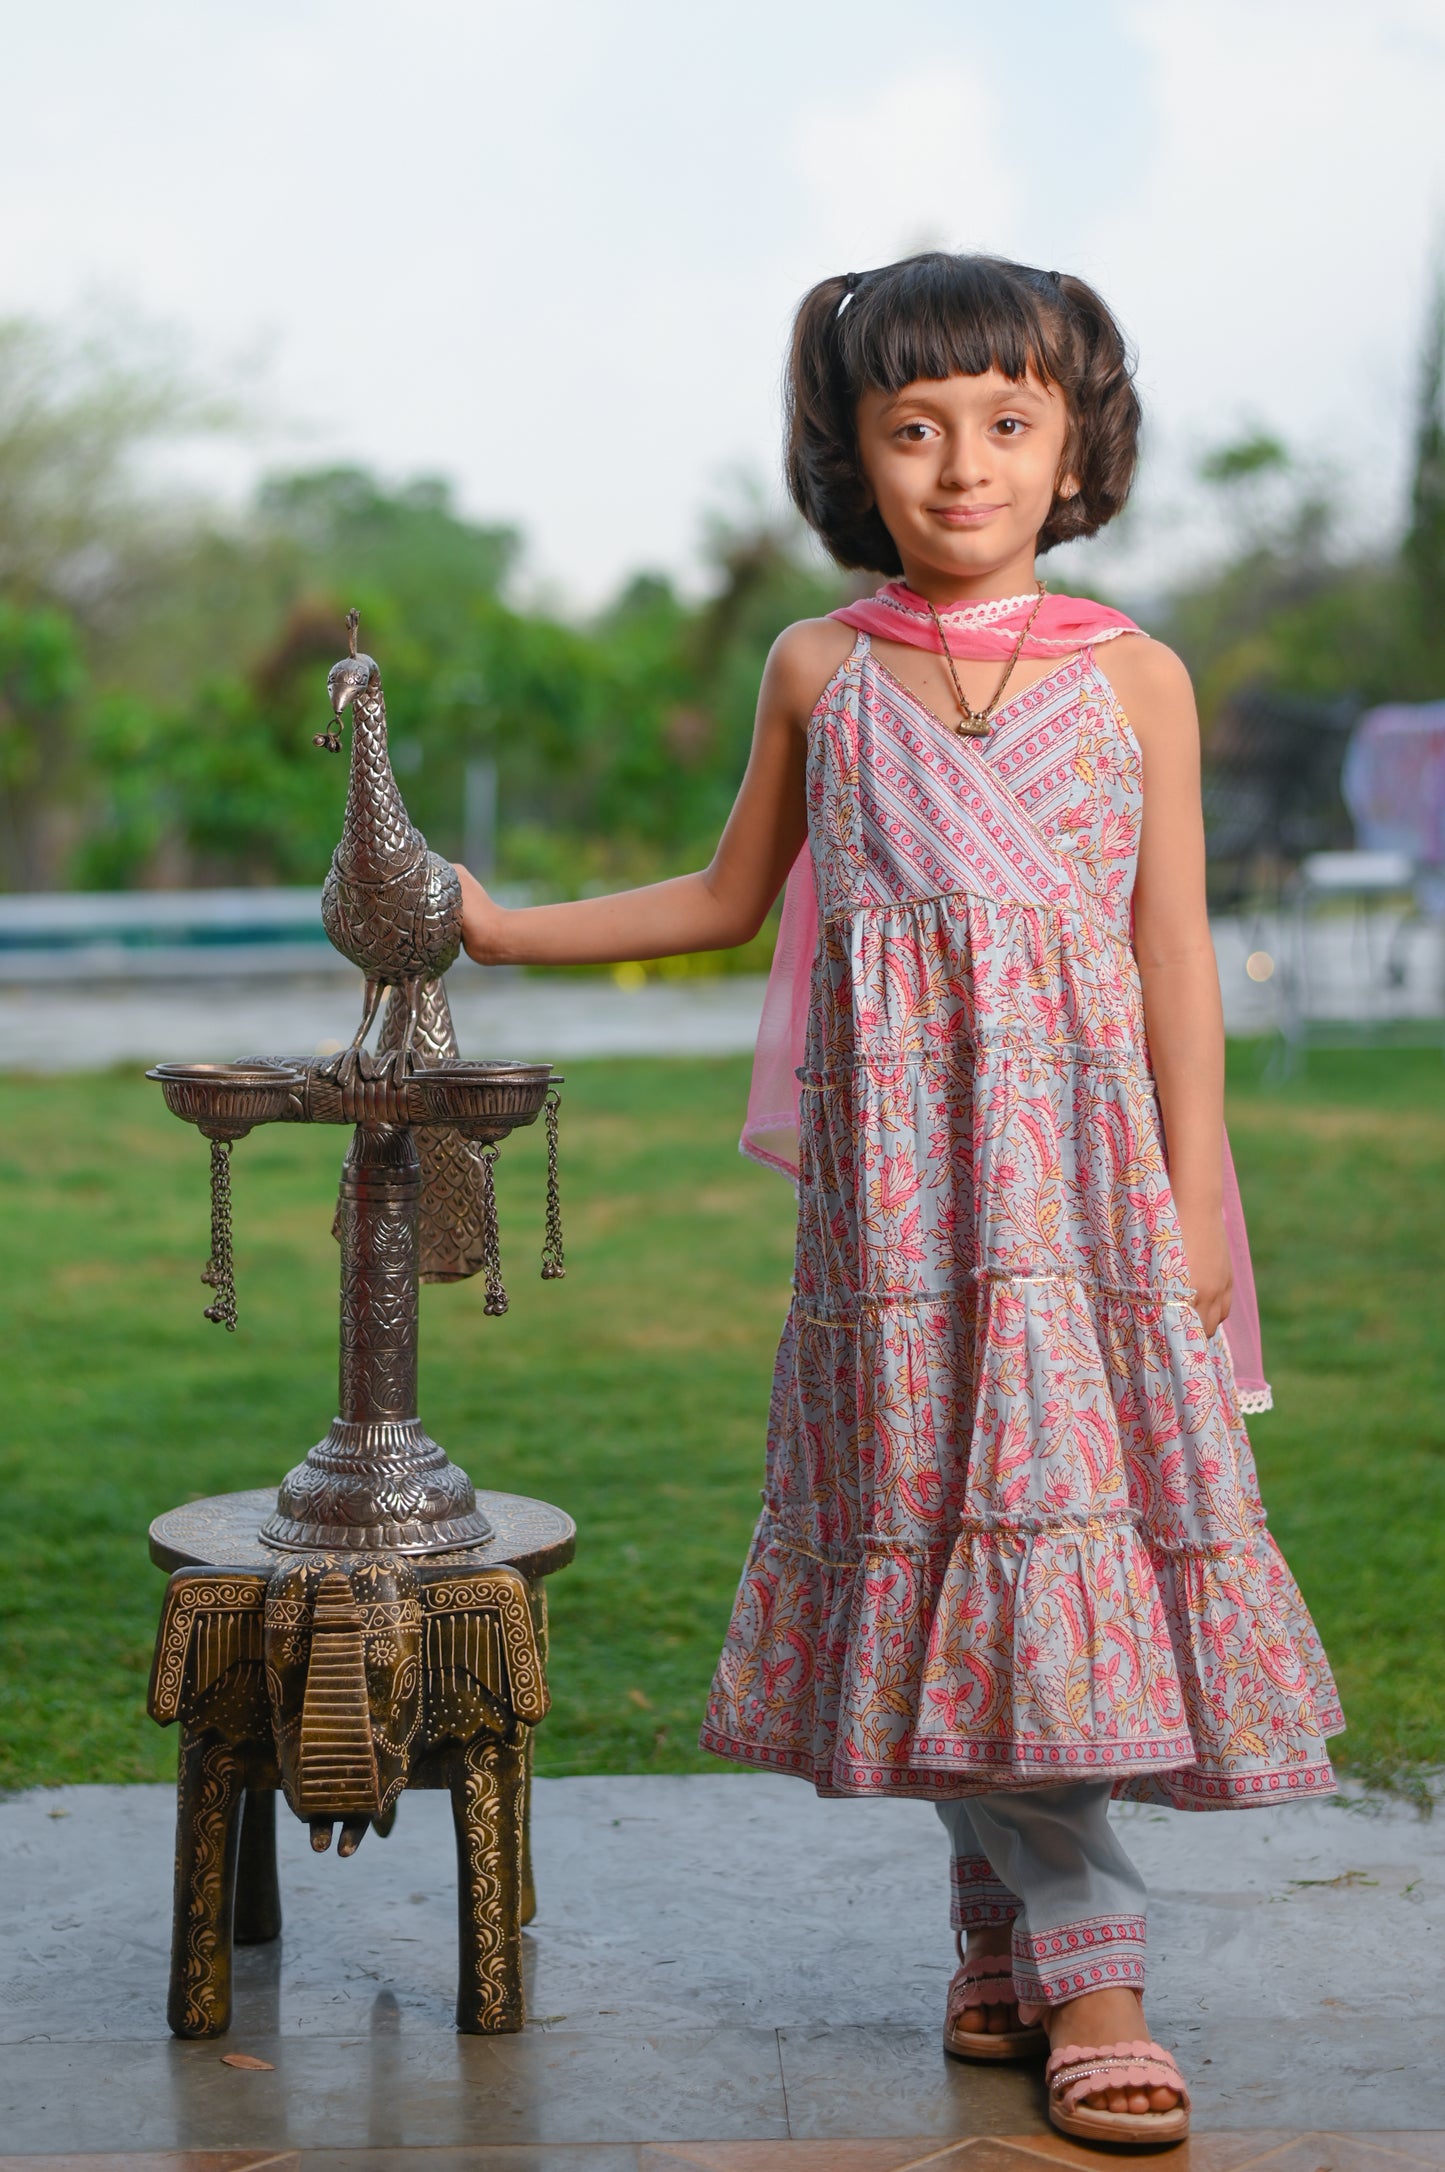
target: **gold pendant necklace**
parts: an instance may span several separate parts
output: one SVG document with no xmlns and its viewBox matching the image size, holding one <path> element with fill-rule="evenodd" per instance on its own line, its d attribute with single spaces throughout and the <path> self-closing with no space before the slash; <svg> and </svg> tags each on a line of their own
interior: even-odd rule
<svg viewBox="0 0 1445 2172">
<path fill-rule="evenodd" d="M 939 615 L 930 600 L 925 598 L 951 678 L 960 714 L 959 720 L 952 728 L 962 736 L 986 736 L 991 727 L 991 721 L 1002 700 L 1005 691 L 1046 595 L 1046 583 L 1037 581 L 1038 596 L 1032 611 L 1016 642 L 991 701 L 982 710 L 974 710 L 965 696 Z"/>
</svg>

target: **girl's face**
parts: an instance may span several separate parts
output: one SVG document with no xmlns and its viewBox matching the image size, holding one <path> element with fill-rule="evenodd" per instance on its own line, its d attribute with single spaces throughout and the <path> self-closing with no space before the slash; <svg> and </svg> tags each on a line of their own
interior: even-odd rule
<svg viewBox="0 0 1445 2172">
<path fill-rule="evenodd" d="M 1031 373 L 1018 383 L 995 370 L 917 381 L 892 394 L 870 390 L 858 401 L 857 428 L 861 464 L 876 506 L 899 551 L 908 584 L 923 593 L 937 587 L 947 596 L 1025 589 L 1032 580 L 1035 543 L 1058 490 L 1071 493 L 1075 479 L 1060 473 L 1069 421 L 1063 395 Z"/>
</svg>

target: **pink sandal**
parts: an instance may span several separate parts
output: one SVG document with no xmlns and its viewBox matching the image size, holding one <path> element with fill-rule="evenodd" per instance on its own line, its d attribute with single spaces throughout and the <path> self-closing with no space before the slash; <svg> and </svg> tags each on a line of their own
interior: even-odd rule
<svg viewBox="0 0 1445 2172">
<path fill-rule="evenodd" d="M 962 2058 L 984 2062 L 1020 2060 L 1046 2054 L 1049 2045 L 1045 2029 L 1034 2024 L 1003 2033 L 962 2029 L 959 2024 L 966 2009 L 1015 2003 L 1011 1958 L 1007 1955 L 986 1955 L 970 1961 L 963 1957 L 964 1933 L 956 1938 L 961 1962 L 949 1985 L 943 2041 L 947 2052 Z"/>
<path fill-rule="evenodd" d="M 1190 2129 L 1190 2093 L 1171 2054 L 1153 2041 L 1136 2041 L 1101 2047 L 1069 2045 L 1051 2052 L 1045 2071 L 1050 2121 L 1062 2132 L 1085 2139 L 1137 2146 L 1163 2146 L 1184 2140 Z M 1145 2089 L 1167 2088 L 1178 2092 L 1181 2102 L 1170 2110 L 1139 2113 L 1115 2112 L 1083 2105 L 1082 2099 L 1093 2092 L 1112 2088 Z"/>
</svg>

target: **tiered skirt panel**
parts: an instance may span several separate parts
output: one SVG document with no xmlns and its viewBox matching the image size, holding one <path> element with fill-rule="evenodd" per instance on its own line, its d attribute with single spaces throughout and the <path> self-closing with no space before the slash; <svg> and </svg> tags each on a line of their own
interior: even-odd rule
<svg viewBox="0 0 1445 2172">
<path fill-rule="evenodd" d="M 963 891 L 832 913 L 816 961 L 804 1088 L 795 1291 L 774 1371 L 765 1497 L 709 1703 L 704 1745 L 741 1763 L 805 1775 L 825 1794 L 950 1795 L 1109 1775 L 1118 1792 L 1189 1808 L 1246 1806 L 1332 1790 L 1325 1738 L 1343 1725 L 1330 1673 L 1300 1594 L 1268 1531 L 1222 1331 L 1207 1339 L 1192 1299 L 1147 1058 L 1137 969 L 1127 942 L 1072 905 L 1014 904 Z"/>
</svg>

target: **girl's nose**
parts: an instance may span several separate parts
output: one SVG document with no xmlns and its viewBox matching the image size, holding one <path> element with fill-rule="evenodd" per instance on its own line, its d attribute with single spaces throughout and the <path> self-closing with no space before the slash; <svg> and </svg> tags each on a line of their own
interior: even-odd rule
<svg viewBox="0 0 1445 2172">
<path fill-rule="evenodd" d="M 945 442 L 944 458 L 939 478 L 941 486 L 953 489 L 965 490 L 976 487 L 986 479 L 988 470 L 986 442 L 980 437 L 968 434 L 950 436 Z"/>
</svg>

